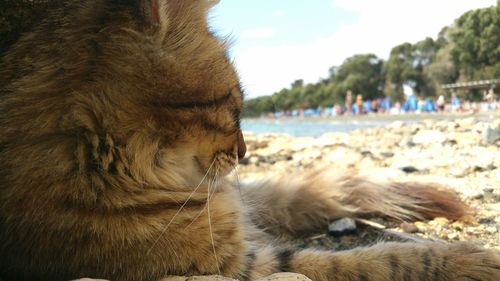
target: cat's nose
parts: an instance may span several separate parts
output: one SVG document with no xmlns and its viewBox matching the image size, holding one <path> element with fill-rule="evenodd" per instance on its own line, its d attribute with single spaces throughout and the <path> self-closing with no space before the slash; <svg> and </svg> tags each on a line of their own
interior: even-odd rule
<svg viewBox="0 0 500 281">
<path fill-rule="evenodd" d="M 244 157 L 246 153 L 246 146 L 243 135 L 241 130 L 239 130 L 237 138 L 237 148 L 238 158 L 240 159 L 244 158 Z"/>
</svg>

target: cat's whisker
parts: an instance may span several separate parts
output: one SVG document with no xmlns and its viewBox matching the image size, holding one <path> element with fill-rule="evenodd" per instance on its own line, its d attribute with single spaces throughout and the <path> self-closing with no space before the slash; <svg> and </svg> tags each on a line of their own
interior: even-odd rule
<svg viewBox="0 0 500 281">
<path fill-rule="evenodd" d="M 215 263 L 217 267 L 218 274 L 221 275 L 219 264 L 216 251 L 215 246 L 213 235 L 211 220 L 210 211 L 210 195 L 211 197 L 210 190 L 210 184 L 208 185 L 207 194 L 207 204 L 206 202 L 207 209 L 208 219 L 210 238 L 211 238 L 213 253 L 214 253 Z M 219 169 L 219 167 L 217 167 L 215 173 L 212 183 L 213 185 L 217 181 Z M 216 185 L 211 187 L 215 190 L 216 189 Z"/>
<path fill-rule="evenodd" d="M 215 193 L 217 189 L 217 186 L 219 182 L 217 176 L 218 178 L 218 173 L 219 169 L 217 167 L 215 174 L 215 175 L 212 179 L 210 184 L 208 193 L 207 198 L 207 204 L 211 198 L 212 198 Z M 210 187 L 212 188 L 210 191 Z"/>
<path fill-rule="evenodd" d="M 239 174 L 239 166 L 236 162 L 233 167 L 236 179 L 236 183 L 238 187 L 239 190 L 241 186 L 241 184 Z"/>
<path fill-rule="evenodd" d="M 148 253 L 149 254 L 151 250 L 155 247 L 158 242 L 165 233 L 171 224 L 187 204 L 191 198 L 199 188 L 203 182 L 204 182 L 213 166 L 216 161 L 215 157 L 212 162 L 208 168 L 205 174 L 198 185 L 196 187 L 190 194 L 186 200 L 181 206 L 177 212 L 174 215 L 169 222 L 164 228 L 158 237 L 153 243 L 153 245 L 149 248 Z"/>
<path fill-rule="evenodd" d="M 200 211 L 193 219 L 184 229 L 186 229 L 190 227 L 203 213 L 207 208 L 207 204 L 206 202 L 204 206 Z M 207 201 L 207 203 L 209 199 L 212 198 L 216 190 L 215 187 L 214 190 L 213 188 L 209 197 L 208 195 Z M 212 179 L 213 180 L 216 178 Z M 216 184 L 217 186 L 217 183 Z"/>
<path fill-rule="evenodd" d="M 205 205 L 200 211 L 187 226 L 184 228 L 185 230 L 189 228 L 201 215 L 206 209 L 206 203 Z"/>
<path fill-rule="evenodd" d="M 200 211 L 193 219 L 184 229 L 186 229 L 190 227 L 201 215 L 205 211 L 207 207 L 207 203 L 205 203 L 205 205 Z M 220 181 L 220 178 L 218 177 L 219 171 L 219 167 L 217 167 L 215 174 L 215 176 L 210 180 L 213 182 L 215 182 L 215 187 L 217 187 Z M 213 188 L 210 194 L 207 198 L 207 202 L 212 198 L 215 193 L 217 189 L 215 188 Z"/>
<path fill-rule="evenodd" d="M 240 196 L 240 200 L 244 203 L 244 197 L 241 191 L 241 183 L 239 175 L 239 167 L 238 162 L 239 164 L 238 158 L 235 158 L 238 160 L 232 165 L 233 167 L 233 169 L 236 180 L 236 184 L 235 185 L 239 192 Z"/>
</svg>

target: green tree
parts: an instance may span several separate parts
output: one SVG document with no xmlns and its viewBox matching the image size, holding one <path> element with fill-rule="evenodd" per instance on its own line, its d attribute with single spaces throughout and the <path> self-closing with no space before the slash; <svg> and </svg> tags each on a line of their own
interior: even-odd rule
<svg viewBox="0 0 500 281">
<path fill-rule="evenodd" d="M 364 54 L 360 55 L 355 55 L 349 58 L 337 69 L 335 74 L 333 77 L 334 91 L 337 96 L 343 97 L 350 88 L 355 94 L 361 94 L 366 99 L 371 99 L 376 98 L 382 94 L 383 84 L 384 82 L 382 74 L 383 61 L 373 54 Z"/>
<path fill-rule="evenodd" d="M 385 94 L 391 97 L 393 100 L 400 101 L 404 100 L 403 85 L 408 84 L 413 87 L 415 86 L 420 78 L 420 72 L 414 68 L 414 59 L 413 46 L 409 43 L 404 43 L 395 47 L 391 50 L 389 58 L 385 66 L 384 71 L 386 78 Z"/>
<path fill-rule="evenodd" d="M 441 88 L 441 84 L 446 84 L 453 83 L 457 80 L 458 76 L 458 70 L 456 66 L 453 62 L 451 54 L 451 49 L 453 48 L 453 44 L 449 44 L 438 50 L 432 63 L 431 63 L 423 67 L 423 73 L 424 77 L 428 80 L 429 87 L 432 87 L 436 95 L 442 95 L 446 94 Z"/>
<path fill-rule="evenodd" d="M 270 112 L 274 112 L 274 105 L 271 96 L 262 96 L 264 97 L 260 97 L 253 99 L 248 100 L 245 102 L 244 109 L 244 117 L 257 117 L 265 113 Z"/>
<path fill-rule="evenodd" d="M 438 51 L 441 46 L 447 44 L 443 37 L 438 42 L 427 36 L 427 38 L 414 44 L 406 43 L 394 47 L 391 51 L 390 56 L 385 68 L 385 74 L 387 83 L 384 92 L 395 100 L 400 101 L 404 99 L 403 90 L 403 85 L 409 85 L 421 96 L 428 97 L 432 97 L 436 96 L 436 81 L 429 75 L 431 72 L 426 70 L 428 66 L 434 63 Z"/>
<path fill-rule="evenodd" d="M 455 64 L 459 67 L 460 76 L 459 80 L 469 80 L 498 78 L 500 74 L 500 21 L 498 7 L 497 3 L 497 8 L 493 7 L 474 10 L 467 12 L 455 21 L 455 26 L 451 33 L 451 37 L 454 43 L 454 46 L 451 53 Z"/>
<path fill-rule="evenodd" d="M 437 93 L 437 86 L 433 78 L 430 74 L 430 72 L 425 70 L 429 67 L 428 66 L 435 62 L 436 54 L 440 47 L 438 43 L 428 36 L 425 40 L 420 41 L 413 45 L 413 61 L 412 66 L 414 70 L 414 75 L 413 79 L 415 91 L 420 95 L 426 97 L 435 97 Z"/>
</svg>

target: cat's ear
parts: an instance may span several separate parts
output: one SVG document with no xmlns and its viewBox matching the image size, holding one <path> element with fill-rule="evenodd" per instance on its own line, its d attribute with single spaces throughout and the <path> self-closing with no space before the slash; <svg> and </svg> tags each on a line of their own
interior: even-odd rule
<svg viewBox="0 0 500 281">
<path fill-rule="evenodd" d="M 175 25 L 176 22 L 189 20 L 190 21 L 205 21 L 208 10 L 213 6 L 217 4 L 220 0 L 139 0 L 139 11 L 143 19 L 143 22 L 151 27 L 164 28 L 170 23 Z"/>
<path fill-rule="evenodd" d="M 148 27 L 163 29 L 167 28 L 168 22 L 168 14 L 167 12 L 168 0 L 140 0 L 137 7 L 138 11 L 143 23 Z"/>
</svg>

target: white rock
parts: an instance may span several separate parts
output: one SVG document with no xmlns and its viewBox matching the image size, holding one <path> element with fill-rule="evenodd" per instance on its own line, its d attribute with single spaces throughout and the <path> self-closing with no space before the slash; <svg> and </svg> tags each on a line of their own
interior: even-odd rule
<svg viewBox="0 0 500 281">
<path fill-rule="evenodd" d="M 326 133 L 322 135 L 314 141 L 314 145 L 319 146 L 323 146 L 339 144 L 348 144 L 350 141 L 350 136 L 348 133 L 332 132 L 330 133 Z"/>
<path fill-rule="evenodd" d="M 398 129 L 402 128 L 405 124 L 405 122 L 401 121 L 395 121 L 391 123 L 385 128 L 392 129 Z"/>
<path fill-rule="evenodd" d="M 425 130 L 423 131 L 419 131 L 417 134 L 416 133 L 412 139 L 413 143 L 418 144 L 424 145 L 428 145 L 434 143 L 443 143 L 446 139 L 446 138 L 445 134 L 439 131 L 431 130 Z"/>
<path fill-rule="evenodd" d="M 342 218 L 331 223 L 328 227 L 329 232 L 335 234 L 339 234 L 351 232 L 356 231 L 356 223 L 353 219 L 347 218 Z"/>
<path fill-rule="evenodd" d="M 310 281 L 312 280 L 303 275 L 295 273 L 278 273 L 262 278 L 255 280 L 257 281 Z"/>
</svg>

